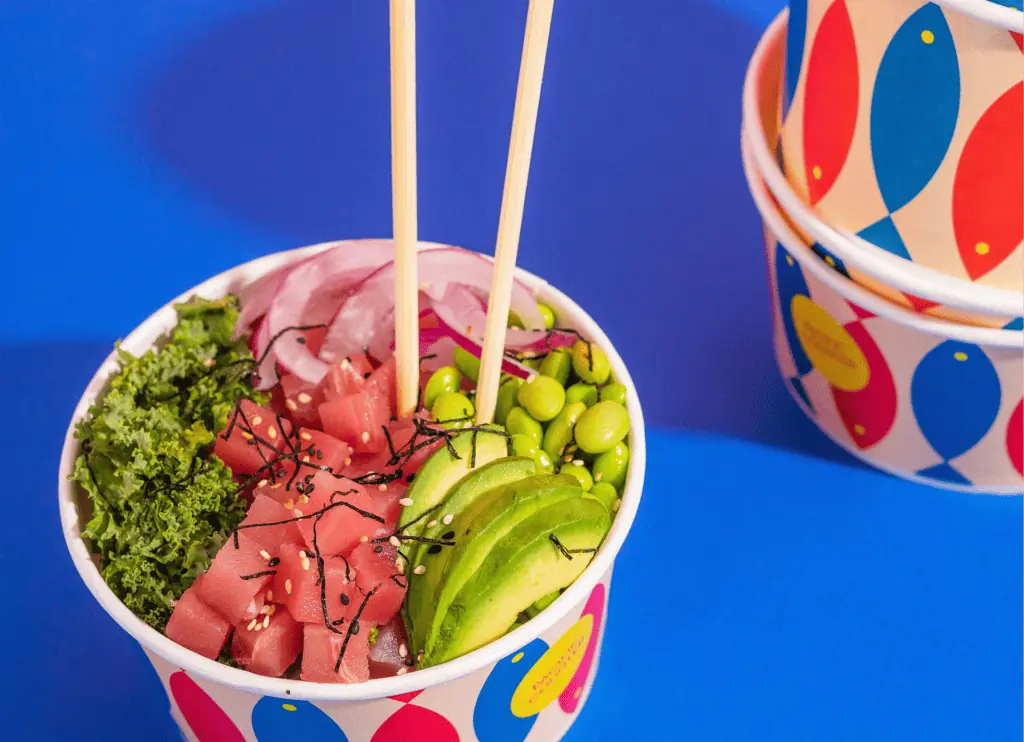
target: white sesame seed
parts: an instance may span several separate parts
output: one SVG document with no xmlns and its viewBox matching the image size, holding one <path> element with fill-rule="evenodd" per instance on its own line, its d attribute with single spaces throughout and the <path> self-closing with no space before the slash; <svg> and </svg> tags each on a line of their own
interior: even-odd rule
<svg viewBox="0 0 1024 742">
<path fill-rule="evenodd" d="M 277 435 L 276 427 L 270 426 L 267 431 L 268 438 L 272 440 L 276 439 Z"/>
<path fill-rule="evenodd" d="M 399 504 L 404 507 L 412 506 L 415 502 L 410 498 L 406 497 L 399 500 Z"/>
<path fill-rule="evenodd" d="M 448 514 L 442 519 L 442 523 L 445 525 L 450 525 L 454 519 L 454 515 L 452 514 Z"/>
<path fill-rule="evenodd" d="M 583 466 L 585 462 L 581 459 L 573 459 L 572 463 L 577 466 Z"/>
<path fill-rule="evenodd" d="M 267 607 L 267 611 L 266 612 L 268 616 L 272 616 L 276 613 L 277 607 L 276 605 L 272 604 Z"/>
<path fill-rule="evenodd" d="M 289 510 L 293 510 L 295 505 L 294 500 L 290 498 L 291 499 L 288 500 L 284 503 L 284 507 Z"/>
<path fill-rule="evenodd" d="M 594 481 L 596 482 L 600 482 L 603 477 L 603 472 L 598 471 L 594 475 Z"/>
<path fill-rule="evenodd" d="M 369 540 L 368 536 L 364 536 L 366 535 L 360 537 L 360 543 L 365 543 Z"/>
<path fill-rule="evenodd" d="M 292 510 L 294 517 L 299 518 L 303 517 L 303 515 L 302 511 L 297 508 L 296 508 Z"/>
<path fill-rule="evenodd" d="M 366 431 L 362 432 L 362 433 L 360 437 L 361 441 L 365 444 L 369 442 L 370 436 L 369 432 Z"/>
<path fill-rule="evenodd" d="M 253 630 L 256 631 L 261 631 L 263 627 L 262 623 L 258 622 L 258 619 L 254 619 L 254 621 L 257 621 L 256 625 L 255 625 Z"/>
<path fill-rule="evenodd" d="M 247 627 L 248 630 L 251 631 L 253 630 L 257 623 L 257 619 L 253 618 L 249 623 Z"/>
<path fill-rule="evenodd" d="M 305 431 L 300 432 L 300 438 L 303 440 L 308 441 L 312 440 L 312 435 Z"/>
<path fill-rule="evenodd" d="M 266 592 L 265 597 L 266 601 L 269 602 L 273 600 L 273 593 L 272 589 L 268 589 Z"/>
<path fill-rule="evenodd" d="M 312 396 L 305 392 L 300 392 L 297 396 L 298 402 L 304 404 L 309 404 L 312 400 Z"/>
<path fill-rule="evenodd" d="M 264 629 L 268 628 L 269 626 L 270 621 L 270 617 L 268 614 L 263 620 L 262 625 Z"/>
<path fill-rule="evenodd" d="M 617 499 L 613 507 L 613 512 L 617 512 L 620 509 L 621 505 L 621 498 Z"/>
<path fill-rule="evenodd" d="M 389 543 L 395 547 L 397 548 L 401 546 L 401 543 L 397 536 L 391 536 L 389 539 Z"/>
<path fill-rule="evenodd" d="M 423 575 L 426 571 L 426 567 L 422 564 L 415 567 L 413 571 L 414 575 Z"/>
<path fill-rule="evenodd" d="M 291 595 L 292 591 L 292 583 L 290 579 L 286 579 L 285 584 L 285 588 L 286 594 Z"/>
<path fill-rule="evenodd" d="M 401 676 L 407 674 L 409 668 L 405 667 L 400 667 L 396 672 L 396 676 Z"/>
<path fill-rule="evenodd" d="M 400 657 L 404 658 L 408 656 L 408 647 L 403 643 L 400 645 L 398 650 Z"/>
<path fill-rule="evenodd" d="M 396 557 L 395 564 L 396 568 L 400 573 L 404 573 L 405 566 L 405 562 L 403 557 L 400 555 Z"/>
<path fill-rule="evenodd" d="M 434 528 L 437 524 L 439 522 L 435 519 L 432 520 L 427 523 L 427 528 Z"/>
<path fill-rule="evenodd" d="M 309 502 L 309 498 L 308 496 L 303 494 L 299 496 L 298 503 L 301 504 L 305 504 Z"/>
<path fill-rule="evenodd" d="M 305 571 L 309 571 L 310 567 L 310 561 L 309 559 L 304 557 L 302 560 L 301 565 L 303 570 Z"/>
<path fill-rule="evenodd" d="M 266 561 L 269 561 L 271 558 L 270 554 L 265 550 L 261 550 L 259 553 L 262 558 Z"/>
<path fill-rule="evenodd" d="M 311 460 L 309 455 L 304 455 L 300 457 L 302 462 L 307 463 Z"/>
<path fill-rule="evenodd" d="M 287 408 L 291 411 L 297 411 L 298 406 L 294 400 L 290 399 L 286 399 L 285 403 Z"/>
<path fill-rule="evenodd" d="M 246 431 L 242 431 L 241 434 L 244 439 L 249 440 L 253 440 L 254 436 Z"/>
<path fill-rule="evenodd" d="M 378 486 L 379 491 L 384 492 L 388 490 L 387 484 L 383 483 Z"/>
<path fill-rule="evenodd" d="M 276 482 L 269 487 L 272 489 L 277 489 L 281 487 L 283 485 L 279 482 Z"/>
<path fill-rule="evenodd" d="M 568 455 L 564 456 L 563 461 L 567 463 L 571 462 L 573 459 L 572 453 Z"/>
<path fill-rule="evenodd" d="M 252 425 L 258 425 L 262 423 L 264 419 L 260 416 L 255 416 L 251 421 Z"/>
<path fill-rule="evenodd" d="M 215 365 L 215 360 L 211 358 L 203 360 L 203 364 L 204 366 L 209 368 Z"/>
<path fill-rule="evenodd" d="M 350 367 L 350 362 L 348 358 L 346 357 L 341 363 L 340 365 L 342 369 L 346 369 Z"/>
<path fill-rule="evenodd" d="M 347 466 L 351 465 L 352 461 L 351 457 L 347 457 L 345 462 L 345 466 Z"/>
<path fill-rule="evenodd" d="M 257 486 L 260 488 L 262 488 L 268 485 L 269 481 L 267 479 L 264 479 L 260 480 Z"/>
</svg>

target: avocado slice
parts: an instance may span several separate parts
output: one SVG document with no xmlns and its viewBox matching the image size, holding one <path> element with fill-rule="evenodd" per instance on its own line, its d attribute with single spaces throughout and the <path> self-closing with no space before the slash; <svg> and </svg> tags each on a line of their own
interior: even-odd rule
<svg viewBox="0 0 1024 742">
<path fill-rule="evenodd" d="M 444 500 L 451 487 L 470 471 L 497 459 L 509 456 L 509 435 L 496 426 L 493 433 L 484 429 L 463 432 L 451 437 L 450 446 L 443 446 L 431 455 L 420 469 L 404 495 L 413 501 L 411 505 L 404 507 L 400 516 L 399 525 L 407 535 L 420 536 L 425 526 L 425 514 Z"/>
<path fill-rule="evenodd" d="M 470 505 L 462 510 L 451 523 L 456 546 L 443 548 L 436 554 L 425 553 L 428 559 L 412 567 L 423 566 L 426 571 L 410 579 L 410 592 L 417 581 L 421 583 L 416 589 L 419 595 L 415 606 L 417 613 L 412 613 L 413 603 L 410 599 L 410 615 L 413 631 L 409 638 L 417 650 L 429 647 L 452 600 L 476 571 L 499 540 L 526 518 L 548 505 L 566 499 L 583 497 L 578 481 L 569 475 L 541 474 L 519 480 L 482 494 Z"/>
<path fill-rule="evenodd" d="M 481 495 L 497 488 L 536 474 L 536 462 L 530 457 L 507 457 L 494 460 L 469 472 L 452 487 L 443 498 L 443 507 L 429 519 L 422 531 L 422 537 L 440 540 L 454 529 L 454 518 Z M 406 616 L 410 629 L 410 636 L 416 633 L 411 627 L 415 624 L 414 618 L 424 624 L 424 636 L 433 614 L 434 589 L 440 578 L 441 569 L 435 570 L 433 564 L 441 551 L 453 548 L 412 541 L 405 547 L 412 567 L 421 564 L 426 565 L 428 572 L 411 580 L 406 606 Z M 448 524 L 443 521 L 451 514 Z M 428 524 L 437 521 L 433 527 Z"/>
<path fill-rule="evenodd" d="M 595 499 L 578 497 L 551 504 L 522 521 L 501 539 L 451 602 L 427 648 L 421 666 L 436 665 L 470 652 L 505 634 L 516 621 L 520 613 L 545 595 L 571 584 L 591 562 L 594 553 L 564 554 L 550 538 L 553 533 L 566 550 L 595 549 L 600 546 L 612 522 L 605 507 Z"/>
</svg>

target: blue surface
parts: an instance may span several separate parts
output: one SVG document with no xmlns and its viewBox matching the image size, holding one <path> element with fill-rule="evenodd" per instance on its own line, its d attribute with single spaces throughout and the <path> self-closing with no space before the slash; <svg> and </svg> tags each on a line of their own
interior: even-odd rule
<svg viewBox="0 0 1024 742">
<path fill-rule="evenodd" d="M 589 2 L 557 4 L 521 249 L 522 263 L 573 295 L 605 326 L 632 367 L 653 428 L 646 500 L 616 572 L 605 651 L 593 697 L 568 740 L 1019 740 L 1021 736 L 1021 501 L 949 494 L 885 477 L 858 465 L 822 437 L 790 401 L 772 360 L 760 224 L 745 189 L 739 159 L 739 94 L 746 60 L 779 0 Z M 0 435 L 11 464 L 5 485 L 12 508 L 0 529 L 0 557 L 6 563 L 1 738 L 14 742 L 57 739 L 166 742 L 177 739 L 159 684 L 141 654 L 92 601 L 71 567 L 57 525 L 53 474 L 65 425 L 81 389 L 112 343 L 165 300 L 217 270 L 270 251 L 329 238 L 390 234 L 385 2 L 181 0 L 144 3 L 49 1 L 0 5 L 0 74 L 7 103 L 0 114 L 2 252 L 9 279 L 0 320 L 0 381 L 11 393 Z M 488 250 L 495 232 L 526 3 L 448 0 L 419 5 L 421 235 Z"/>
</svg>

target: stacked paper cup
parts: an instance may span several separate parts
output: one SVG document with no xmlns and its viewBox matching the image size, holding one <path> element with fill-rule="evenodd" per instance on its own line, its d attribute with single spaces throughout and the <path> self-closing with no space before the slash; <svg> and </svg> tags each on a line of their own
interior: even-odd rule
<svg viewBox="0 0 1024 742">
<path fill-rule="evenodd" d="M 1024 15 L 1020 0 L 795 0 L 769 28 L 750 65 L 744 95 L 743 155 L 748 180 L 763 221 L 773 299 L 775 354 L 788 387 L 802 408 L 832 439 L 869 463 L 898 475 L 956 489 L 1007 494 L 1024 492 L 1024 83 Z"/>
</svg>

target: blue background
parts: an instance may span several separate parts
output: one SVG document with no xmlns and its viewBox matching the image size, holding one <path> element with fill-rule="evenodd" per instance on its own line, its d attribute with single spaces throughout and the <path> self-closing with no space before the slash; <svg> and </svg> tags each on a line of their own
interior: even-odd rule
<svg viewBox="0 0 1024 742">
<path fill-rule="evenodd" d="M 738 163 L 739 97 L 746 60 L 780 0 L 586 0 L 562 0 L 556 7 L 519 261 L 572 295 L 604 325 L 634 371 L 652 430 L 645 502 L 618 565 L 602 667 L 593 696 L 569 740 L 1020 740 L 1022 733 L 1021 501 L 951 494 L 894 480 L 861 467 L 820 435 L 789 400 L 773 365 L 760 226 Z M 10 394 L 0 434 L 7 457 L 7 516 L 0 523 L 4 594 L 0 737 L 13 742 L 58 739 L 163 742 L 177 739 L 158 682 L 138 649 L 93 602 L 70 565 L 59 531 L 53 480 L 62 436 L 75 401 L 107 350 L 155 307 L 211 274 L 267 252 L 328 239 L 390 234 L 387 9 L 383 0 L 160 0 L 151 2 L 50 0 L 0 5 L 0 248 L 8 280 L 0 320 L 0 381 Z M 496 227 L 525 13 L 523 1 L 421 0 L 418 15 L 420 236 L 490 251 Z"/>
</svg>

